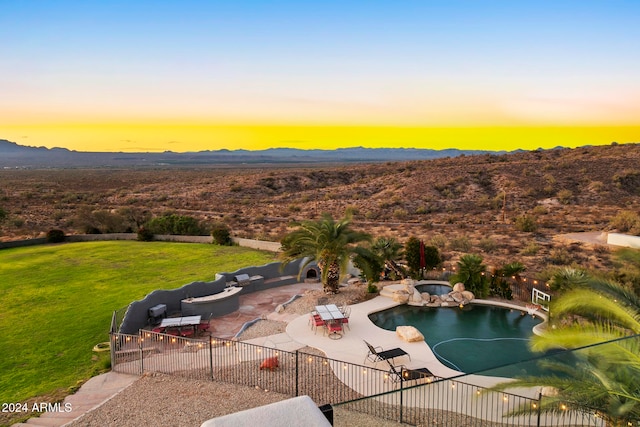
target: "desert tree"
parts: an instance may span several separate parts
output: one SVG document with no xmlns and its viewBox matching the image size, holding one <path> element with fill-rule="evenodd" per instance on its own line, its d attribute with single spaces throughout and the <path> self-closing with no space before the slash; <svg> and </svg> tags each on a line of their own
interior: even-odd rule
<svg viewBox="0 0 640 427">
<path fill-rule="evenodd" d="M 280 256 L 283 262 L 290 262 L 300 258 L 304 259 L 302 268 L 315 260 L 321 272 L 321 279 L 325 292 L 331 294 L 338 293 L 339 282 L 353 257 L 359 256 L 359 260 L 364 261 L 367 250 L 361 243 L 370 242 L 371 238 L 369 234 L 354 230 L 351 226 L 352 215 L 348 211 L 343 218 L 337 221 L 329 214 L 323 214 L 319 220 L 312 220 L 302 221 L 296 229 L 284 236 L 281 241 L 282 249 Z"/>
</svg>

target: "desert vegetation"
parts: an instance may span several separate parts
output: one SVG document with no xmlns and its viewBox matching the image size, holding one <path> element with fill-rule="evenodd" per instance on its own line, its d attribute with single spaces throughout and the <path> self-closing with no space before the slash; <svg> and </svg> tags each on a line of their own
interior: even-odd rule
<svg viewBox="0 0 640 427">
<path fill-rule="evenodd" d="M 636 143 L 604 146 L 532 151 L 497 155 L 465 156 L 424 161 L 339 165 L 317 165 L 306 167 L 294 164 L 237 167 L 86 169 L 6 169 L 0 171 L 0 240 L 10 240 L 45 236 L 50 229 L 59 229 L 68 234 L 87 233 L 134 232 L 151 224 L 159 231 L 172 233 L 180 231 L 207 234 L 223 225 L 232 236 L 277 241 L 295 229 L 295 222 L 319 219 L 324 212 L 340 219 L 347 211 L 352 212 L 352 227 L 372 236 L 394 238 L 403 246 L 411 236 L 439 249 L 444 265 L 454 266 L 462 254 L 475 253 L 481 255 L 488 268 L 515 262 L 522 262 L 530 275 L 543 271 L 548 264 L 561 265 L 586 264 L 597 270 L 612 266 L 608 250 L 594 250 L 594 245 L 557 239 L 563 233 L 614 231 L 639 234 L 638 215 L 640 208 L 637 180 L 640 175 L 640 149 Z"/>
</svg>

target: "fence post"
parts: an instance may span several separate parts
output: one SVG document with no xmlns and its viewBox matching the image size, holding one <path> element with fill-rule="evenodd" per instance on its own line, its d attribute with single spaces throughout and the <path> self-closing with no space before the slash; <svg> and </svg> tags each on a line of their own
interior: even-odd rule
<svg viewBox="0 0 640 427">
<path fill-rule="evenodd" d="M 538 397 L 537 412 L 537 427 L 540 427 L 541 423 L 541 407 L 542 393 L 540 392 Z"/>
<path fill-rule="evenodd" d="M 110 349 L 111 369 L 113 371 L 115 371 L 116 365 L 116 358 L 115 354 L 116 348 L 116 341 L 115 339 L 116 335 L 113 331 L 109 334 L 110 338 Z"/>
<path fill-rule="evenodd" d="M 403 386 L 404 381 L 402 376 L 402 372 L 401 371 L 400 380 L 400 414 L 399 412 L 400 417 L 399 422 L 402 423 L 403 423 Z"/>
<path fill-rule="evenodd" d="M 142 330 L 139 330 L 138 341 L 139 348 L 140 352 L 140 375 L 144 374 L 144 358 L 143 343 Z"/>
<path fill-rule="evenodd" d="M 210 335 L 208 340 L 209 346 L 209 356 L 210 372 L 210 376 L 212 381 L 214 381 L 213 360 L 213 348 L 211 335 Z"/>
<path fill-rule="evenodd" d="M 295 353 L 295 397 L 299 396 L 299 350 L 296 350 Z"/>
</svg>

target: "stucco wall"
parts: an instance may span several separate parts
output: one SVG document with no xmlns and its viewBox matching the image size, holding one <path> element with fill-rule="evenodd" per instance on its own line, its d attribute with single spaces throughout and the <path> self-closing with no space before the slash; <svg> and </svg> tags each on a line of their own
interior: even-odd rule
<svg viewBox="0 0 640 427">
<path fill-rule="evenodd" d="M 613 245 L 627 247 L 636 248 L 640 248 L 640 236 L 634 236 L 616 233 L 608 233 L 607 239 L 607 243 Z"/>
</svg>

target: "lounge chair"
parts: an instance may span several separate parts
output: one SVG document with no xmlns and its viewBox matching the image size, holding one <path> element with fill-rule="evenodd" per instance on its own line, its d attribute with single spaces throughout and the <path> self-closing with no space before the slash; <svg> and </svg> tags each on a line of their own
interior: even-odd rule
<svg viewBox="0 0 640 427">
<path fill-rule="evenodd" d="M 407 368 L 402 365 L 397 367 L 392 364 L 387 360 L 390 367 L 390 369 L 387 375 L 387 378 L 394 382 L 403 381 L 410 381 L 415 380 L 426 379 L 430 380 L 434 378 L 434 375 L 426 368 Z"/>
<path fill-rule="evenodd" d="M 411 361 L 410 355 L 405 351 L 400 348 L 395 348 L 387 350 L 382 350 L 382 347 L 374 347 L 366 341 L 364 341 L 367 346 L 369 350 L 365 359 L 365 364 L 367 360 L 373 363 L 381 361 L 385 361 L 392 360 L 397 357 L 404 356 L 408 356 Z"/>
</svg>

